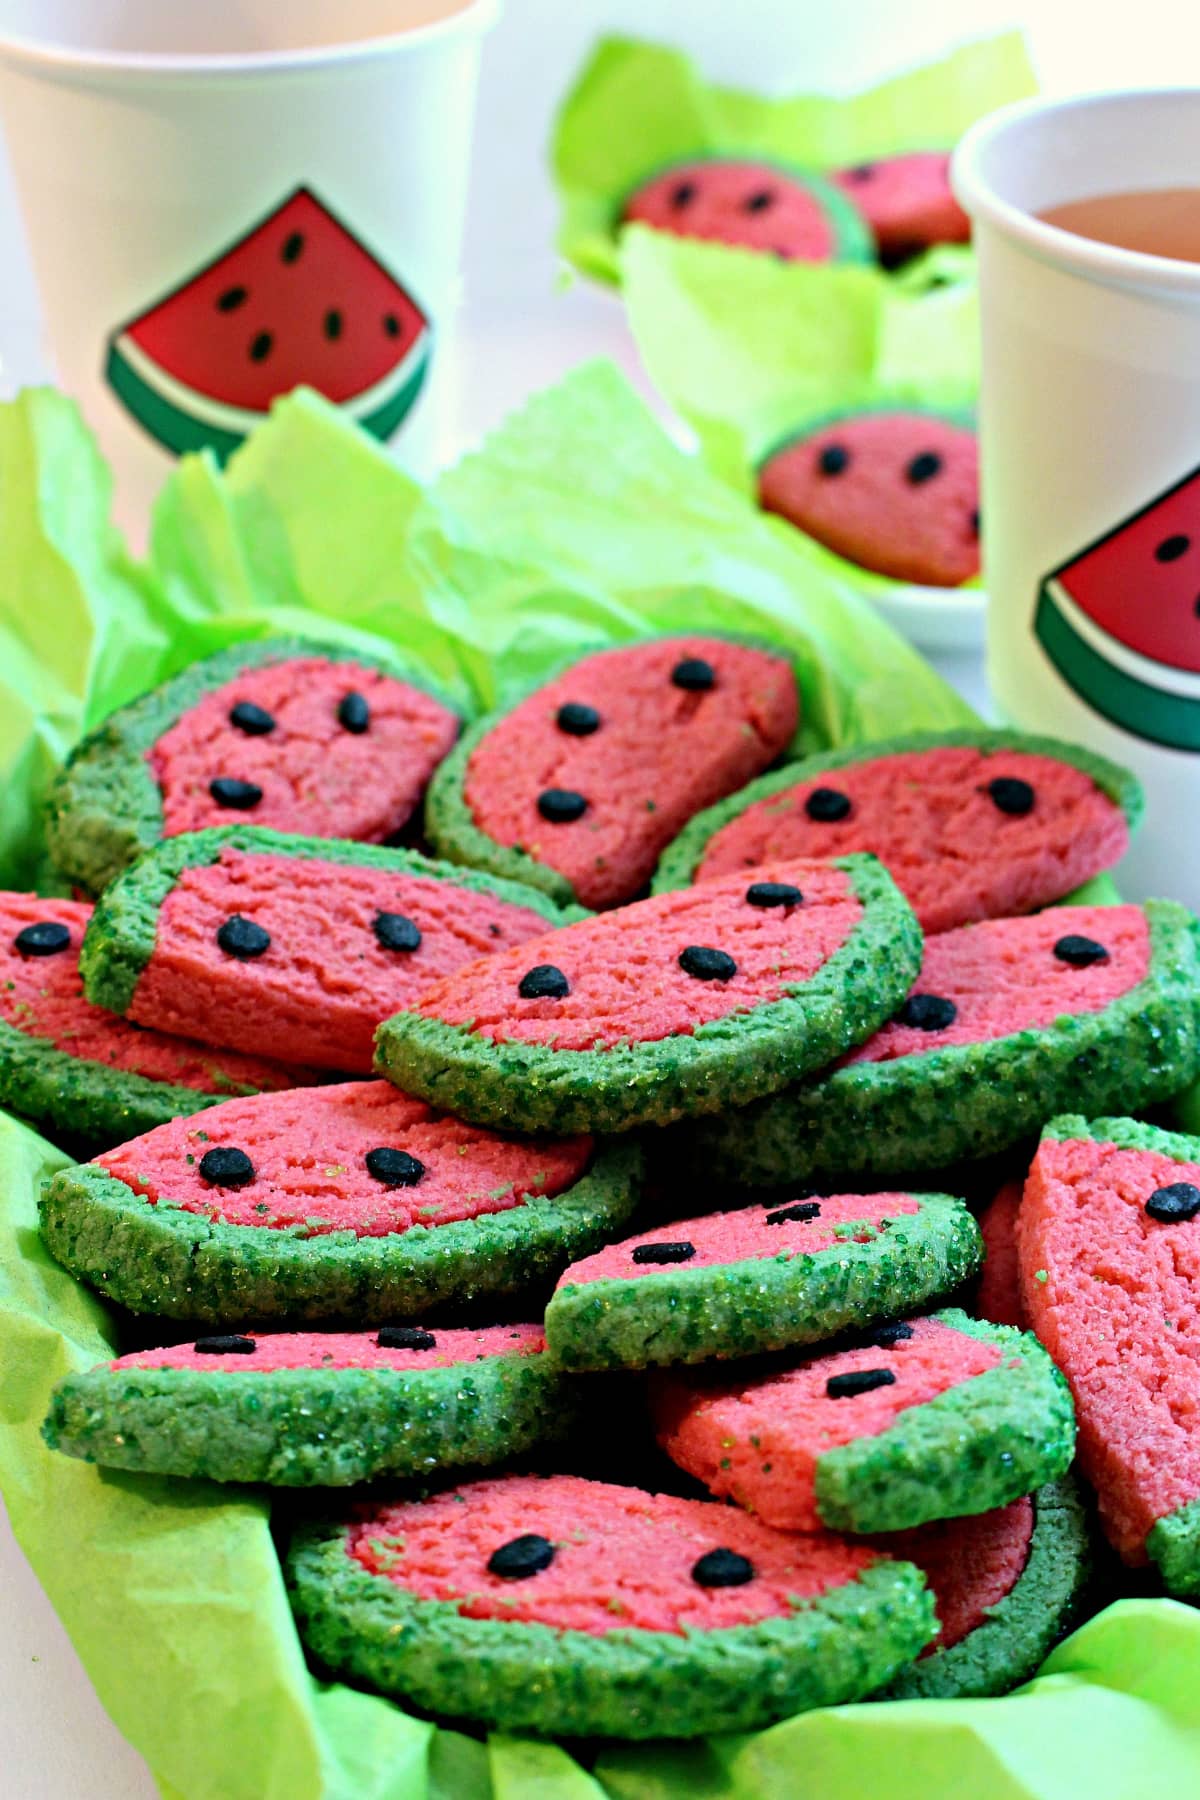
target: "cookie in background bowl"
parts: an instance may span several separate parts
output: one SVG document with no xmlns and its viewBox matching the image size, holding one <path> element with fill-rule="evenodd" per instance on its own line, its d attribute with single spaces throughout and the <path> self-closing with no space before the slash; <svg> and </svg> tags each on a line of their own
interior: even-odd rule
<svg viewBox="0 0 1200 1800">
<path fill-rule="evenodd" d="M 790 260 L 820 263 L 872 260 L 872 238 L 860 207 L 848 200 L 831 181 L 760 159 L 706 157 L 674 164 L 646 180 L 625 202 L 620 222 L 635 223 L 674 235 L 713 241 Z"/>
<path fill-rule="evenodd" d="M 881 263 L 894 266 L 940 243 L 968 243 L 971 233 L 970 220 L 955 198 L 949 182 L 949 152 L 917 150 L 863 162 L 829 172 L 827 179 L 850 199 L 870 227 Z"/>
</svg>

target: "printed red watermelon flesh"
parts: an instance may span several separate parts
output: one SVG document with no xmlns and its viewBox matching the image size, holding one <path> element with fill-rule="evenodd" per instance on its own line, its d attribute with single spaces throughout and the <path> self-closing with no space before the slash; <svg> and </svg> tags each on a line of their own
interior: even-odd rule
<svg viewBox="0 0 1200 1800">
<path fill-rule="evenodd" d="M 181 1037 L 140 1028 L 86 1001 L 78 971 L 79 948 L 93 907 L 82 902 L 18 893 L 0 893 L 0 1021 L 25 1035 L 47 1043 L 70 1056 L 157 1081 L 206 1093 L 267 1091 L 297 1086 L 318 1079 L 313 1072 L 232 1051 L 210 1049 Z M 18 933 L 29 926 L 50 921 L 69 929 L 70 945 L 55 955 L 24 956 L 14 944 Z"/>
<path fill-rule="evenodd" d="M 247 816 L 256 824 L 296 834 L 381 842 L 407 823 L 434 769 L 452 747 L 459 727 L 454 713 L 423 691 L 380 671 L 353 663 L 300 658 L 240 672 L 234 679 L 201 697 L 149 750 L 147 760 L 162 795 L 164 836 L 230 823 L 233 815 L 211 796 L 210 782 L 221 777 L 253 782 L 263 796 Z M 231 723 L 231 710 L 240 703 L 252 703 L 271 715 L 275 727 L 264 735 L 249 735 Z M 338 707 L 349 693 L 360 694 L 370 710 L 367 732 L 350 732 L 339 722 Z"/>
<path fill-rule="evenodd" d="M 191 1342 L 133 1353 L 114 1360 L 109 1366 L 114 1369 L 141 1368 L 186 1369 L 214 1373 L 261 1374 L 290 1369 L 356 1369 L 418 1371 L 470 1363 L 489 1358 L 540 1353 L 546 1345 L 541 1325 L 523 1324 L 473 1328 L 437 1329 L 429 1334 L 436 1340 L 429 1348 L 396 1348 L 379 1345 L 377 1331 L 349 1332 L 245 1333 L 255 1347 L 253 1353 L 225 1355 L 202 1352 Z"/>
<path fill-rule="evenodd" d="M 624 1041 L 648 1042 L 691 1032 L 700 1024 L 746 1011 L 782 997 L 789 987 L 810 979 L 847 940 L 863 912 L 846 873 L 822 862 L 786 862 L 756 870 L 756 880 L 797 885 L 804 895 L 803 907 L 747 907 L 745 877 L 669 892 L 566 927 L 537 940 L 465 968 L 426 989 L 413 1008 L 419 1014 L 469 1028 L 492 1040 L 551 1045 L 561 1050 L 607 1048 Z M 712 947 L 731 955 L 738 967 L 731 979 L 696 982 L 678 963 L 682 948 L 693 945 Z M 525 1000 L 517 992 L 522 976 L 539 963 L 553 965 L 567 977 L 571 991 L 563 998 Z"/>
<path fill-rule="evenodd" d="M 817 1463 L 828 1450 L 890 1429 L 903 1412 L 999 1365 L 1003 1354 L 997 1345 L 979 1340 L 931 1319 L 910 1321 L 911 1336 L 881 1348 L 873 1344 L 812 1357 L 786 1370 L 759 1378 L 712 1384 L 682 1374 L 662 1377 L 655 1386 L 654 1411 L 657 1440 L 673 1461 L 703 1482 L 715 1498 L 736 1500 L 770 1525 L 786 1530 L 817 1531 L 823 1528 L 815 1490 Z M 825 1392 L 830 1377 L 876 1369 L 883 1365 L 894 1375 L 894 1383 L 854 1395 L 853 1404 Z"/>
<path fill-rule="evenodd" d="M 1015 1588 L 1027 1565 L 1035 1522 L 1034 1502 L 1028 1495 L 1006 1506 L 981 1514 L 934 1522 L 907 1532 L 891 1534 L 874 1540 L 891 1555 L 916 1564 L 924 1573 L 934 1596 L 942 1633 L 921 1653 L 922 1657 L 953 1646 L 986 1622 L 992 1610 Z"/>
<path fill-rule="evenodd" d="M 510 1140 L 437 1113 L 383 1081 L 349 1083 L 224 1102 L 196 1117 L 169 1122 L 97 1158 L 99 1165 L 155 1205 L 160 1198 L 218 1222 L 269 1229 L 304 1224 L 314 1233 L 346 1229 L 360 1236 L 384 1236 L 417 1225 L 432 1227 L 511 1209 L 531 1197 L 552 1196 L 575 1184 L 584 1172 L 593 1146 L 587 1137 L 531 1142 Z M 250 1158 L 254 1177 L 238 1188 L 216 1185 L 201 1174 L 202 1157 L 216 1148 L 237 1148 Z M 409 1185 L 389 1186 L 369 1172 L 366 1155 L 377 1148 L 401 1150 L 424 1166 L 421 1175 Z"/>
<path fill-rule="evenodd" d="M 734 1508 L 567 1476 L 521 1476 L 480 1481 L 421 1501 L 378 1504 L 367 1509 L 347 1534 L 347 1553 L 365 1569 L 426 1600 L 456 1601 L 463 1617 L 533 1623 L 601 1635 L 629 1628 L 676 1633 L 715 1630 L 793 1614 L 797 1603 L 856 1579 L 881 1553 L 830 1534 L 802 1537 L 779 1533 Z M 532 1580 L 514 1582 L 488 1572 L 488 1561 L 499 1546 L 526 1534 L 540 1535 L 555 1545 L 555 1559 Z M 739 1586 L 703 1587 L 691 1575 L 697 1560 L 719 1547 L 745 1557 L 753 1564 L 754 1579 Z"/>
<path fill-rule="evenodd" d="M 1023 1185 L 1022 1181 L 1014 1181 L 1004 1185 L 978 1218 L 985 1249 L 985 1261 L 977 1284 L 974 1309 L 978 1316 L 991 1322 L 1025 1328 L 1026 1318 L 1021 1298 L 1016 1242 L 1016 1230 Z"/>
<path fill-rule="evenodd" d="M 436 978 L 503 947 L 523 944 L 548 928 L 544 915 L 444 879 L 312 859 L 224 848 L 217 863 L 183 870 L 159 909 L 154 950 L 135 987 L 127 1016 L 139 1023 L 256 1052 L 280 1047 L 317 1067 L 367 1073 L 372 1067 L 374 1030 L 381 1021 L 408 1004 Z M 234 914 L 266 928 L 271 946 L 252 960 L 240 960 L 220 949 L 216 932 Z M 422 934 L 417 949 L 400 953 L 380 945 L 373 926 L 379 912 L 397 913 L 412 921 Z"/>
</svg>

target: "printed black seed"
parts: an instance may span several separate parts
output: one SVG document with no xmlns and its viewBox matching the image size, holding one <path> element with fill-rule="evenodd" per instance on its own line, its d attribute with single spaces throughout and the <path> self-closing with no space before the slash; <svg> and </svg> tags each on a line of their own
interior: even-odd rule
<svg viewBox="0 0 1200 1800">
<path fill-rule="evenodd" d="M 754 1566 L 748 1558 L 727 1548 L 720 1547 L 702 1555 L 695 1563 L 691 1571 L 692 1578 L 699 1585 L 711 1588 L 718 1588 L 745 1585 L 754 1579 L 755 1573 Z"/>
<path fill-rule="evenodd" d="M 377 1347 L 389 1349 L 425 1350 L 435 1349 L 437 1340 L 434 1334 L 423 1328 L 415 1326 L 380 1327 L 376 1340 Z"/>
<path fill-rule="evenodd" d="M 907 466 L 905 473 L 907 481 L 913 485 L 921 485 L 933 478 L 942 470 L 943 462 L 941 456 L 933 452 L 923 452 L 913 457 Z"/>
<path fill-rule="evenodd" d="M 297 231 L 289 234 L 281 248 L 281 259 L 286 263 L 291 264 L 297 261 L 304 249 L 304 237 L 302 233 Z"/>
<path fill-rule="evenodd" d="M 1172 534 L 1159 543 L 1154 552 L 1155 559 L 1162 563 L 1174 562 L 1187 553 L 1191 544 L 1190 538 L 1184 534 Z"/>
<path fill-rule="evenodd" d="M 737 963 L 727 952 L 709 947 L 692 945 L 685 948 L 678 957 L 679 966 L 695 979 L 728 981 L 737 973 Z"/>
<path fill-rule="evenodd" d="M 631 1260 L 636 1264 L 664 1264 L 684 1262 L 695 1256 L 695 1247 L 690 1241 L 675 1241 L 639 1245 L 634 1248 L 631 1254 Z"/>
<path fill-rule="evenodd" d="M 255 1180 L 255 1168 L 247 1153 L 237 1147 L 215 1147 L 205 1153 L 199 1162 L 199 1172 L 202 1178 L 214 1186 L 222 1188 L 243 1188 Z"/>
<path fill-rule="evenodd" d="M 683 690 L 700 692 L 712 690 L 716 684 L 716 672 L 710 663 L 700 658 L 686 658 L 677 663 L 672 671 L 671 680 L 674 685 Z"/>
<path fill-rule="evenodd" d="M 819 786 L 809 794 L 804 803 L 804 809 L 808 817 L 818 823 L 838 822 L 849 816 L 852 810 L 852 803 L 849 796 L 836 789 Z"/>
<path fill-rule="evenodd" d="M 248 291 L 244 286 L 236 285 L 225 290 L 216 298 L 216 309 L 224 313 L 232 312 L 244 304 L 248 297 Z"/>
<path fill-rule="evenodd" d="M 236 1334 L 205 1336 L 195 1341 L 193 1348 L 195 1352 L 202 1354 L 223 1355 L 234 1354 L 249 1355 L 256 1351 L 256 1342 L 251 1338 Z"/>
<path fill-rule="evenodd" d="M 549 1567 L 555 1556 L 555 1548 L 546 1538 L 533 1533 L 515 1537 L 494 1551 L 488 1561 L 487 1568 L 490 1573 L 511 1580 L 523 1580 L 534 1576 Z"/>
<path fill-rule="evenodd" d="M 909 996 L 895 1016 L 898 1023 L 928 1032 L 943 1030 L 953 1023 L 957 1016 L 957 1008 L 954 1002 L 948 998 L 931 994 L 917 993 Z"/>
<path fill-rule="evenodd" d="M 393 338 L 399 336 L 401 331 L 400 321 L 394 313 L 388 313 L 383 316 L 383 328 L 386 335 Z"/>
<path fill-rule="evenodd" d="M 1033 810 L 1036 800 L 1035 789 L 1027 782 L 1017 777 L 997 777 L 987 783 L 985 790 L 999 811 L 1010 816 L 1025 816 Z"/>
<path fill-rule="evenodd" d="M 836 443 L 825 446 L 818 455 L 818 468 L 822 475 L 833 477 L 842 474 L 850 464 L 851 454 L 845 446 Z"/>
<path fill-rule="evenodd" d="M 881 1387 L 894 1384 L 897 1377 L 891 1369 L 881 1368 L 845 1372 L 829 1377 L 826 1383 L 826 1395 L 831 1398 L 854 1397 Z"/>
<path fill-rule="evenodd" d="M 547 821 L 555 824 L 573 822 L 583 816 L 588 806 L 588 800 L 580 793 L 570 790 L 551 788 L 540 793 L 537 802 L 538 813 Z"/>
<path fill-rule="evenodd" d="M 401 952 L 411 952 L 416 950 L 422 942 L 422 933 L 414 921 L 398 913 L 381 911 L 376 914 L 373 924 L 373 931 L 379 945 L 386 950 Z"/>
<path fill-rule="evenodd" d="M 55 921 L 40 921 L 21 928 L 14 938 L 14 948 L 21 954 L 27 956 L 42 957 L 60 953 L 70 946 L 70 930 L 65 924 Z"/>
<path fill-rule="evenodd" d="M 568 702 L 559 707 L 556 716 L 556 726 L 566 734 L 579 737 L 590 735 L 601 726 L 601 716 L 595 708 L 582 703 Z"/>
<path fill-rule="evenodd" d="M 387 1187 L 406 1187 L 418 1184 L 426 1173 L 426 1165 L 408 1152 L 392 1147 L 378 1147 L 367 1152 L 364 1160 L 368 1173 Z"/>
<path fill-rule="evenodd" d="M 690 205 L 697 195 L 697 189 L 695 184 L 689 181 L 682 181 L 673 188 L 670 195 L 670 202 L 673 207 L 681 208 Z"/>
<path fill-rule="evenodd" d="M 913 1329 L 911 1325 L 902 1321 L 883 1322 L 866 1334 L 865 1342 L 879 1348 L 890 1348 L 899 1342 L 912 1339 Z"/>
<path fill-rule="evenodd" d="M 748 904 L 761 908 L 786 907 L 803 904 L 803 893 L 799 888 L 790 884 L 773 882 L 755 882 L 748 888 L 745 897 Z"/>
<path fill-rule="evenodd" d="M 271 713 L 253 702 L 239 701 L 230 709 L 229 720 L 232 725 L 247 736 L 260 736 L 270 734 L 275 728 L 277 722 Z"/>
<path fill-rule="evenodd" d="M 795 1222 L 800 1223 L 810 1222 L 820 1216 L 821 1208 L 819 1203 L 810 1201 L 793 1204 L 770 1212 L 766 1216 L 765 1223 L 772 1226 Z"/>
<path fill-rule="evenodd" d="M 1145 1211 L 1158 1222 L 1183 1222 L 1193 1219 L 1200 1211 L 1200 1189 L 1191 1183 L 1181 1182 L 1162 1187 L 1154 1191 L 1146 1202 Z"/>
<path fill-rule="evenodd" d="M 1081 968 L 1107 961 L 1110 956 L 1105 946 L 1094 939 L 1078 934 L 1067 934 L 1056 941 L 1054 948 L 1054 957 L 1070 966 Z"/>
<path fill-rule="evenodd" d="M 251 960 L 265 953 L 272 943 L 269 932 L 259 924 L 239 914 L 234 914 L 222 922 L 216 933 L 218 947 L 227 954 L 239 960 Z"/>
<path fill-rule="evenodd" d="M 332 341 L 337 341 L 341 337 L 343 329 L 343 314 L 336 308 L 327 310 L 323 322 L 323 328 L 326 338 Z"/>
<path fill-rule="evenodd" d="M 218 777 L 209 782 L 209 791 L 211 796 L 219 805 L 235 810 L 243 811 L 252 809 L 262 800 L 263 791 L 256 783 L 235 778 Z"/>
<path fill-rule="evenodd" d="M 526 1000 L 545 999 L 562 999 L 570 994 L 570 985 L 564 973 L 554 965 L 544 964 L 534 966 L 522 977 L 518 987 L 519 996 Z"/>
<path fill-rule="evenodd" d="M 257 362 L 264 361 L 270 353 L 273 346 L 273 334 L 267 331 L 261 331 L 250 342 L 248 353 L 251 360 Z"/>
<path fill-rule="evenodd" d="M 776 196 L 773 190 L 766 189 L 760 189 L 749 195 L 743 204 L 743 211 L 752 214 L 757 214 L 769 209 L 775 204 Z"/>
<path fill-rule="evenodd" d="M 351 734 L 360 735 L 368 730 L 370 722 L 370 708 L 364 696 L 356 691 L 352 691 L 344 695 L 339 703 L 336 716 L 339 724 Z"/>
</svg>

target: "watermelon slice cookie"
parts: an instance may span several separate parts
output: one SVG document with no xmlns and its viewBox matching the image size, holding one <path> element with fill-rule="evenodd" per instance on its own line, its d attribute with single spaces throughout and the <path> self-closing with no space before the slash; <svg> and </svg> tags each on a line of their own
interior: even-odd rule
<svg viewBox="0 0 1200 1800">
<path fill-rule="evenodd" d="M 369 1074 L 376 1026 L 439 978 L 470 962 L 537 937 L 580 912 L 565 912 L 531 888 L 401 851 L 325 839 L 309 839 L 248 827 L 224 827 L 166 840 L 111 884 L 99 901 L 84 941 L 82 967 L 89 997 L 131 1021 L 254 1053 L 280 1049 L 317 1067 Z"/>
<path fill-rule="evenodd" d="M 940 587 L 955 587 L 976 576 L 980 568 L 978 442 L 972 423 L 923 409 L 867 408 L 804 424 L 765 457 L 758 470 L 758 503 L 857 566 L 896 580 Z"/>
<path fill-rule="evenodd" d="M 1089 707 L 1135 738 L 1193 753 L 1200 747 L 1200 471 L 1196 468 L 1104 535 L 1047 574 L 1038 591 L 1034 629 L 1044 652 L 1062 677 Z"/>
<path fill-rule="evenodd" d="M 176 454 L 208 448 L 223 462 L 268 414 L 272 401 L 300 384 L 314 388 L 377 438 L 390 438 L 413 406 L 428 370 L 432 326 L 419 304 L 394 275 L 309 189 L 301 187 L 220 254 L 114 333 L 108 348 L 105 377 L 127 411 L 159 443 Z"/>
<path fill-rule="evenodd" d="M 895 1171 L 940 1167 L 997 1153 L 1038 1132 L 1048 1115 L 1085 1104 L 1143 1106 L 1167 1099 L 1189 1083 L 1200 1067 L 1200 953 L 1193 914 L 1171 901 L 1149 901 L 1144 906 L 1062 907 L 1021 919 L 987 921 L 926 939 L 921 977 L 891 1021 L 829 1073 L 737 1114 L 693 1128 L 692 1163 L 707 1176 L 765 1186 L 822 1171 Z"/>
<path fill-rule="evenodd" d="M 949 153 L 924 149 L 856 164 L 830 172 L 829 180 L 851 200 L 870 227 L 881 262 L 892 268 L 938 243 L 966 243 L 970 237 L 970 220 L 953 195 L 948 178 Z"/>
<path fill-rule="evenodd" d="M 383 1476 L 426 1477 L 432 1469 L 494 1463 L 560 1433 L 572 1418 L 571 1385 L 549 1364 L 540 1325 L 522 1324 L 484 1328 L 429 1329 L 412 1325 L 386 1326 L 367 1332 L 250 1334 L 225 1332 L 170 1347 L 136 1352 L 59 1382 L 42 1435 L 59 1451 L 106 1466 L 180 1476 L 297 1487 L 346 1485 Z"/>
<path fill-rule="evenodd" d="M 798 702 L 794 672 L 786 657 L 710 636 L 659 639 L 605 652 L 580 660 L 510 710 L 478 721 L 442 767 L 427 796 L 426 829 L 439 854 L 543 887 L 554 899 L 600 908 L 630 900 L 647 884 L 660 853 L 693 814 L 734 791 L 785 751 L 797 728 Z"/>
<path fill-rule="evenodd" d="M 191 1114 L 231 1096 L 306 1084 L 316 1079 L 314 1072 L 231 1051 L 211 1050 L 177 1036 L 136 1027 L 87 1002 L 77 962 L 92 908 L 85 903 L 21 893 L 0 893 L 0 1104 L 73 1136 L 114 1142 L 182 1114 Z"/>
<path fill-rule="evenodd" d="M 510 1476 L 476 1482 L 422 1501 L 381 1502 L 299 1528 L 285 1568 L 301 1636 L 323 1665 L 427 1711 L 544 1735 L 644 1738 L 748 1730 L 806 1709 L 862 1697 L 913 1658 L 934 1633 L 932 1601 L 914 1567 L 833 1535 L 796 1538 L 723 1506 L 569 1476 Z"/>
<path fill-rule="evenodd" d="M 635 1146 L 599 1150 L 588 1137 L 532 1142 L 503 1138 L 438 1114 L 384 1082 L 357 1082 L 225 1102 L 196 1118 L 173 1121 L 52 1179 L 42 1194 L 42 1231 L 51 1253 L 83 1281 L 132 1310 L 219 1324 L 229 1321 L 364 1322 L 425 1316 L 440 1303 L 524 1292 L 550 1281 L 572 1257 L 594 1249 L 625 1220 L 634 1202 L 641 1161 Z"/>
<path fill-rule="evenodd" d="M 1143 810 L 1141 788 L 1133 776 L 1101 758 L 1050 739 L 982 729 L 922 734 L 821 754 L 764 776 L 727 800 L 696 816 L 664 854 L 655 882 L 657 892 L 786 857 L 871 851 L 885 862 L 927 932 L 936 933 L 973 921 L 1033 911 L 1061 898 L 1120 859 Z"/>
<path fill-rule="evenodd" d="M 1074 1481 L 1064 1477 L 997 1511 L 941 1522 L 881 1540 L 881 1546 L 921 1568 L 933 1592 L 941 1629 L 938 1639 L 878 1697 L 890 1699 L 981 1698 L 1005 1693 L 1034 1675 L 1045 1656 L 1070 1627 L 1091 1575 L 1091 1557 L 1086 1515 Z"/>
<path fill-rule="evenodd" d="M 943 1194 L 874 1193 L 761 1204 L 674 1222 L 609 1245 L 566 1268 L 546 1310 L 546 1335 L 551 1351 L 563 1367 L 582 1370 L 647 1367 L 735 1357 L 828 1339 L 846 1328 L 883 1320 L 948 1292 L 977 1268 L 982 1254 L 978 1228 L 963 1202 Z"/>
<path fill-rule="evenodd" d="M 649 899 L 588 919 L 463 969 L 426 989 L 410 1009 L 387 1021 L 378 1034 L 377 1066 L 401 1086 L 467 1118 L 522 1130 L 621 1130 L 719 1109 L 780 1088 L 800 1069 L 819 1067 L 862 1038 L 894 1007 L 920 957 L 915 920 L 890 879 L 874 858 L 849 858 L 767 865 L 748 884 L 743 876 Z"/>
<path fill-rule="evenodd" d="M 763 161 L 713 157 L 681 162 L 661 170 L 641 185 L 624 203 L 621 222 L 640 224 L 678 236 L 714 241 L 748 250 L 764 252 L 784 261 L 829 262 L 871 260 L 871 237 L 859 209 L 832 184 L 819 177 Z"/>
<path fill-rule="evenodd" d="M 1027 1180 L 1017 1229 L 1023 1300 L 1029 1321 L 1071 1385 L 1078 1419 L 1080 1468 L 1097 1491 L 1101 1521 L 1120 1556 L 1129 1564 L 1155 1563 L 1170 1593 L 1200 1594 L 1200 1367 L 1195 1356 L 1195 1324 L 1200 1288 L 1200 1140 L 1119 1118 L 1094 1120 L 1065 1115 L 1049 1123 Z"/>
<path fill-rule="evenodd" d="M 86 889 L 98 893 L 123 867 L 163 838 L 222 824 L 249 822 L 293 833 L 382 842 L 401 829 L 419 804 L 432 771 L 453 745 L 460 721 L 442 699 L 398 664 L 364 657 L 333 646 L 279 638 L 233 646 L 193 666 L 114 714 L 75 747 L 49 798 L 46 821 L 47 843 L 59 870 Z"/>
<path fill-rule="evenodd" d="M 658 1442 L 668 1455 L 720 1499 L 733 1499 L 777 1529 L 884 1533 L 1006 1505 L 1067 1469 L 1075 1446 L 1073 1412 L 1067 1385 L 1035 1338 L 1003 1327 L 982 1324 L 953 1309 L 926 1318 L 886 1322 L 860 1342 L 764 1373 L 665 1375 L 657 1381 L 653 1401 Z"/>
<path fill-rule="evenodd" d="M 996 1323 L 1022 1328 L 1027 1324 L 1020 1288 L 1016 1234 L 1023 1182 L 1014 1181 L 1004 1184 L 978 1217 L 985 1248 L 985 1259 L 975 1291 L 974 1308 L 979 1317 Z"/>
</svg>

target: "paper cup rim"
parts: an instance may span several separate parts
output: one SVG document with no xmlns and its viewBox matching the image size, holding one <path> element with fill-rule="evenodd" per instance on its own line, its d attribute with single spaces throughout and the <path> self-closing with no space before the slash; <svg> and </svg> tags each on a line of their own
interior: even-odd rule
<svg viewBox="0 0 1200 1800">
<path fill-rule="evenodd" d="M 299 74 L 364 62 L 406 50 L 424 48 L 444 38 L 481 35 L 493 26 L 503 7 L 503 0 L 467 0 L 455 11 L 426 24 L 341 42 L 286 50 L 258 50 L 242 52 L 113 51 L 73 47 L 0 30 L 0 64 L 6 63 L 32 74 L 61 79 L 156 78 L 161 80 L 217 75 L 266 77 L 294 73 Z"/>
<path fill-rule="evenodd" d="M 995 141 L 1028 120 L 1047 114 L 1122 106 L 1136 102 L 1188 101 L 1200 107 L 1200 89 L 1182 86 L 1098 91 L 1060 99 L 1035 98 L 1005 106 L 971 126 L 952 154 L 949 179 L 956 198 L 975 221 L 983 221 L 1016 242 L 1040 260 L 1082 276 L 1112 284 L 1177 294 L 1200 295 L 1200 265 L 1103 243 L 1050 224 L 1001 197 L 983 171 L 985 157 Z"/>
</svg>

